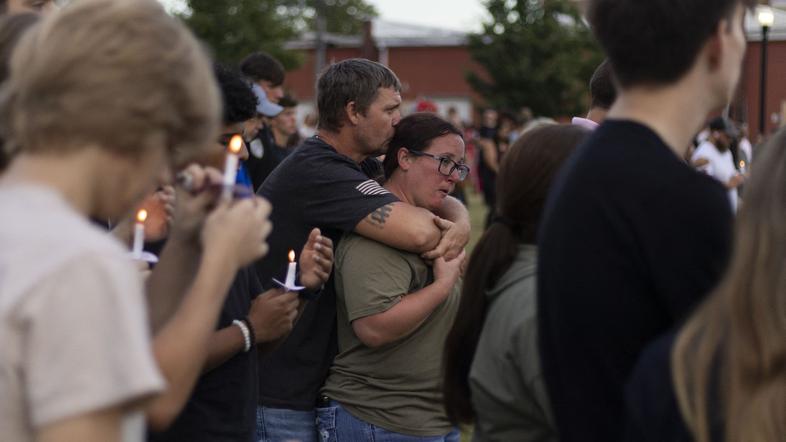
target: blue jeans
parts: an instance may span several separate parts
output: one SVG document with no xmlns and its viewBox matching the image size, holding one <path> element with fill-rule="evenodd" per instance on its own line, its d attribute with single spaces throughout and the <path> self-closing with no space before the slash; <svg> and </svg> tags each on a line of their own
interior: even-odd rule
<svg viewBox="0 0 786 442">
<path fill-rule="evenodd" d="M 315 411 L 303 411 L 265 407 L 259 406 L 257 409 L 257 442 L 318 442 L 319 438 L 316 428 L 316 415 Z"/>
<path fill-rule="evenodd" d="M 366 422 L 356 418 L 348 412 L 335 401 L 331 401 L 331 406 L 317 409 L 317 426 L 321 442 L 460 442 L 460 432 L 456 428 L 444 436 L 412 436 L 393 432 Z"/>
</svg>

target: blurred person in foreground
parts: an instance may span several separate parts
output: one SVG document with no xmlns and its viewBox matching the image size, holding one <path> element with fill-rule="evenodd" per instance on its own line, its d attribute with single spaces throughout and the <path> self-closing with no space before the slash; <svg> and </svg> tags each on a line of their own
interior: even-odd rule
<svg viewBox="0 0 786 442">
<path fill-rule="evenodd" d="M 736 89 L 746 48 L 743 20 L 752 0 L 680 0 L 680 14 L 675 13 L 673 0 L 589 0 L 588 16 L 592 30 L 607 54 L 619 93 L 604 122 L 565 164 L 549 195 L 538 240 L 538 335 L 544 375 L 561 441 L 618 441 L 623 435 L 625 384 L 641 351 L 647 344 L 686 318 L 720 279 L 726 267 L 731 245 L 732 212 L 724 185 L 696 171 L 681 158 L 710 113 L 724 109 Z"/>
<path fill-rule="evenodd" d="M 207 59 L 193 36 L 154 0 L 80 0 L 43 19 L 24 36 L 11 61 L 10 76 L 3 88 L 1 105 L 4 133 L 19 151 L 0 181 L 0 274 L 5 275 L 0 286 L 0 424 L 5 439 L 17 441 L 139 441 L 143 439 L 146 413 L 150 427 L 162 428 L 170 424 L 186 400 L 205 359 L 205 348 L 226 292 L 237 269 L 265 254 L 269 206 L 260 200 L 217 203 L 213 192 L 190 193 L 180 190 L 175 226 L 156 272 L 148 280 L 150 298 L 146 306 L 141 279 L 126 250 L 115 238 L 90 223 L 87 217 L 120 219 L 159 185 L 171 182 L 172 173 L 202 151 L 218 132 L 219 98 Z M 195 190 L 221 181 L 216 172 L 189 165 Z M 157 336 L 151 343 L 151 327 Z"/>
</svg>

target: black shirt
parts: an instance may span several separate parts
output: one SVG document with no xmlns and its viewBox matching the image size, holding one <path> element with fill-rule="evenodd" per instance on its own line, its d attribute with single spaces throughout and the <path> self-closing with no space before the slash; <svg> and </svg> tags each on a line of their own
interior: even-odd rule
<svg viewBox="0 0 786 442">
<path fill-rule="evenodd" d="M 285 148 L 277 145 L 271 130 L 267 125 L 260 129 L 256 138 L 249 143 L 249 158 L 245 163 L 255 191 L 259 189 L 264 181 L 281 162 L 291 153 L 292 149 Z"/>
<path fill-rule="evenodd" d="M 678 332 L 671 332 L 656 340 L 645 349 L 636 365 L 626 390 L 627 417 L 626 436 L 625 440 L 629 442 L 690 442 L 695 441 L 682 416 L 677 402 L 672 367 L 672 355 Z M 723 408 L 718 386 L 718 371 L 711 374 L 707 403 L 710 420 L 709 424 L 710 440 L 716 442 L 724 442 L 724 421 L 721 413 Z"/>
<path fill-rule="evenodd" d="M 687 165 L 649 128 L 630 121 L 607 121 L 578 149 L 558 175 L 544 211 L 539 240 L 538 291 L 539 340 L 544 376 L 561 439 L 565 441 L 616 441 L 623 437 L 624 407 L 623 388 L 642 349 L 657 336 L 666 332 L 690 313 L 694 307 L 716 284 L 725 268 L 730 250 L 732 215 L 725 188 L 712 178 L 697 172 Z"/>
<path fill-rule="evenodd" d="M 150 440 L 157 442 L 169 441 L 210 442 L 250 442 L 255 440 L 257 396 L 257 356 L 256 345 L 248 352 L 240 352 L 219 366 L 204 374 L 199 378 L 192 394 L 183 410 L 169 429 L 165 432 L 150 435 Z M 233 320 L 245 318 L 249 312 L 252 300 L 263 291 L 255 271 L 250 267 L 241 270 L 236 276 L 220 314 L 217 329 L 221 329 L 232 325 Z"/>
<path fill-rule="evenodd" d="M 626 440 L 632 442 L 689 442 L 693 440 L 689 433 L 681 416 L 675 395 L 671 365 L 671 353 L 677 333 L 672 332 L 655 341 L 644 351 L 631 376 L 631 381 L 626 390 L 627 415 Z"/>
<path fill-rule="evenodd" d="M 308 139 L 281 163 L 264 183 L 258 193 L 269 200 L 274 208 L 271 217 L 274 229 L 268 240 L 270 249 L 266 257 L 256 264 L 263 285 L 269 286 L 273 277 L 282 281 L 286 274 L 288 250 L 294 250 L 299 255 L 311 230 L 316 226 L 337 245 L 342 233 L 352 231 L 361 220 L 378 208 L 398 200 L 368 176 L 364 170 L 378 170 L 376 160 L 368 160 L 361 166 L 335 150 L 316 136 Z M 270 407 L 303 410 L 312 410 L 337 350 L 335 293 L 332 276 L 317 300 L 308 302 L 302 315 L 288 338 L 274 352 L 260 357 L 259 386 L 260 404 Z"/>
</svg>

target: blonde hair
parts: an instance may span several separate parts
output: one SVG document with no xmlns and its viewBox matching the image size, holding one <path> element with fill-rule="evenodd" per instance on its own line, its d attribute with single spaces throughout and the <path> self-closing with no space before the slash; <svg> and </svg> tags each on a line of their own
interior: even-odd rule
<svg viewBox="0 0 786 442">
<path fill-rule="evenodd" d="M 734 255 L 727 276 L 713 295 L 683 329 L 678 337 L 673 351 L 672 368 L 680 410 L 695 439 L 700 442 L 710 441 L 721 428 L 727 441 L 742 442 L 781 442 L 786 432 L 786 222 L 786 131 L 781 130 L 767 145 L 755 160 L 753 177 L 746 185 L 745 199 L 737 223 Z M 712 427 L 719 417 L 723 420 L 723 428 Z"/>
<path fill-rule="evenodd" d="M 25 152 L 63 151 L 95 145 L 125 155 L 132 155 L 153 148 L 165 148 L 174 163 L 181 163 L 211 145 L 218 132 L 220 117 L 220 96 L 206 55 L 191 33 L 175 19 L 169 16 L 156 0 L 77 0 L 43 20 L 26 34 L 15 51 L 10 66 L 10 77 L 3 90 L 2 117 L 11 146 Z"/>
</svg>

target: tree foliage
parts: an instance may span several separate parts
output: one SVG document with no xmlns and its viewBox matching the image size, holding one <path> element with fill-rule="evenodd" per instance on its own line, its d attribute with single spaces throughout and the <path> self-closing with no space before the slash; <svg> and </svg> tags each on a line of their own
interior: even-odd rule
<svg viewBox="0 0 786 442">
<path fill-rule="evenodd" d="M 296 68 L 301 62 L 297 54 L 283 49 L 283 44 L 287 41 L 297 38 L 305 32 L 315 30 L 316 22 L 316 10 L 320 0 L 186 0 L 186 9 L 180 16 L 199 38 L 209 46 L 217 60 L 229 63 L 236 63 L 249 53 L 260 50 L 264 50 L 280 60 L 287 69 Z M 377 15 L 377 11 L 363 0 L 322 0 L 322 13 L 326 20 L 327 32 L 353 35 L 361 33 L 363 20 Z"/>
<path fill-rule="evenodd" d="M 595 68 L 602 61 L 602 53 L 573 3 L 568 0 L 487 0 L 486 5 L 491 19 L 483 24 L 483 32 L 469 36 L 469 48 L 473 59 L 486 69 L 486 75 L 468 74 L 468 80 L 475 90 L 480 94 L 494 107 L 515 110 L 525 106 L 531 108 L 536 115 L 553 116 L 579 115 L 586 112 L 589 80 Z"/>
</svg>

